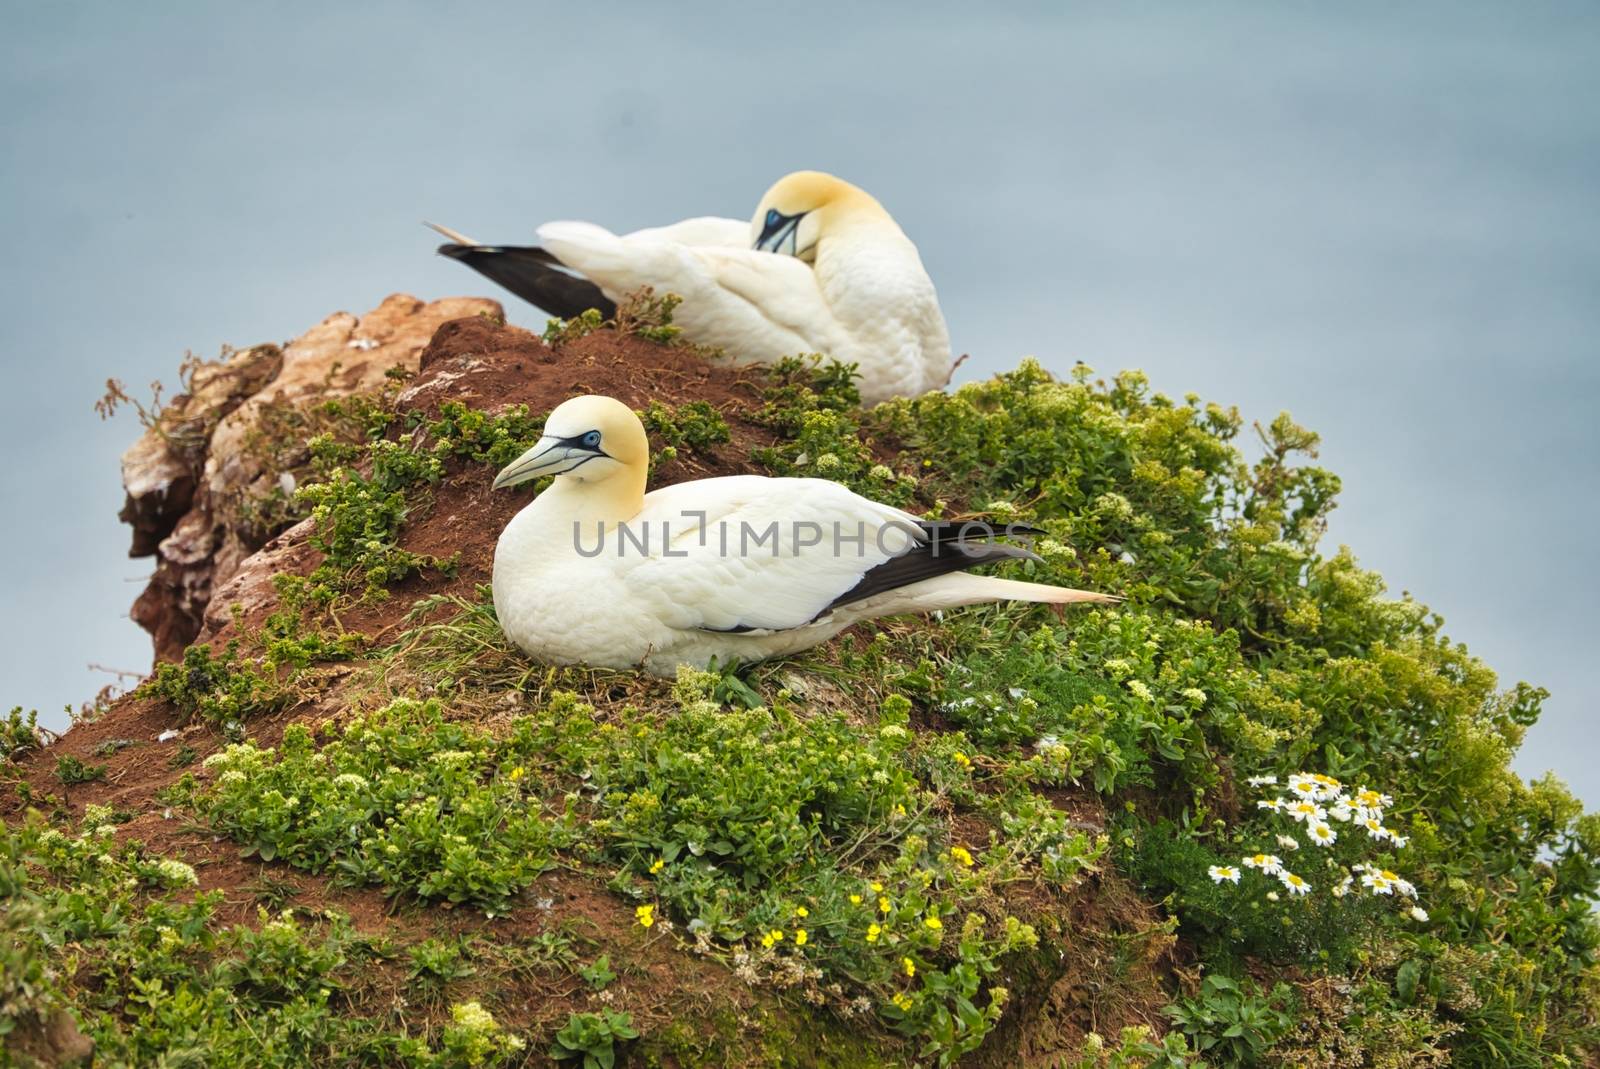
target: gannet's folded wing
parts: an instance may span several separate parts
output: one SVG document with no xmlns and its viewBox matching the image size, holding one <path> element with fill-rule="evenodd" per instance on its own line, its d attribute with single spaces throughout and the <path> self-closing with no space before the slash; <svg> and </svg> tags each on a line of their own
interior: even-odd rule
<svg viewBox="0 0 1600 1069">
<path fill-rule="evenodd" d="M 555 222 L 537 228 L 541 243 L 564 265 L 596 283 L 615 302 L 646 286 L 684 298 L 674 317 L 687 335 L 705 344 L 721 346 L 736 360 L 747 355 L 845 351 L 850 338 L 823 298 L 812 267 L 792 257 L 727 245 L 699 245 L 635 235 L 619 236 L 591 223 Z"/>
<path fill-rule="evenodd" d="M 750 248 L 752 244 L 750 222 L 718 217 L 695 217 L 664 226 L 642 229 L 623 235 L 623 240 L 648 240 L 674 242 L 692 246 L 721 246 L 739 248 Z"/>
<path fill-rule="evenodd" d="M 803 626 L 824 614 L 870 572 L 913 547 L 922 536 L 916 519 L 900 510 L 862 498 L 842 486 L 823 480 L 736 476 L 681 484 L 652 492 L 630 527 L 648 530 L 652 539 L 647 557 L 629 543 L 621 546 L 628 589 L 644 609 L 674 628 L 726 631 L 781 630 Z"/>
</svg>

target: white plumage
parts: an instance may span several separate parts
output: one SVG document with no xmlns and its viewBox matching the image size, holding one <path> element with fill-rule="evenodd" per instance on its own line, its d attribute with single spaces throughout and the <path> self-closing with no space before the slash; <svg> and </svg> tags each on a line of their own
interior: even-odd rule
<svg viewBox="0 0 1600 1069">
<path fill-rule="evenodd" d="M 904 511 L 866 499 L 829 480 L 737 476 L 687 482 L 644 493 L 649 448 L 642 425 L 629 408 L 610 398 L 584 397 L 565 402 L 550 415 L 542 440 L 498 476 L 497 487 L 556 473 L 555 483 L 510 521 L 497 544 L 493 576 L 494 601 L 501 626 L 517 645 L 541 661 L 641 668 L 669 676 L 681 665 L 756 661 L 805 649 L 864 619 L 1005 599 L 1061 603 L 1116 600 L 1087 592 L 966 574 L 958 569 L 986 560 L 1025 556 L 1025 551 L 999 544 L 943 548 L 953 556 L 942 562 L 931 553 L 928 525 Z"/>
<path fill-rule="evenodd" d="M 593 284 L 606 301 L 616 303 L 645 287 L 684 298 L 674 317 L 688 340 L 722 349 L 736 363 L 771 363 L 796 354 L 819 353 L 859 367 L 862 399 L 867 404 L 942 388 L 952 373 L 949 339 L 935 291 L 912 242 L 876 200 L 850 183 L 820 172 L 799 172 L 783 178 L 765 194 L 751 222 L 705 217 L 619 235 L 587 222 L 551 222 L 538 228 L 539 248 L 481 246 L 464 240 L 441 249 L 556 314 L 570 315 L 595 298 L 557 268 L 565 268 Z"/>
</svg>

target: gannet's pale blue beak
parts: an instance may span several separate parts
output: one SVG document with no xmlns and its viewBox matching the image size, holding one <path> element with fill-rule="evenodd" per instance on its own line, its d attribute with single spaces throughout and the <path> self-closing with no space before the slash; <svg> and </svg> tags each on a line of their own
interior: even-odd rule
<svg viewBox="0 0 1600 1069">
<path fill-rule="evenodd" d="M 799 222 L 808 213 L 803 212 L 792 215 L 785 215 L 775 209 L 769 209 L 763 221 L 763 230 L 754 245 L 755 250 L 796 256 L 797 233 Z"/>
<path fill-rule="evenodd" d="M 544 436 L 521 456 L 499 472 L 493 483 L 493 489 L 509 487 L 548 475 L 558 475 L 570 473 L 590 461 L 607 455 L 599 446 L 600 434 L 591 430 L 585 434 L 568 437 Z"/>
</svg>

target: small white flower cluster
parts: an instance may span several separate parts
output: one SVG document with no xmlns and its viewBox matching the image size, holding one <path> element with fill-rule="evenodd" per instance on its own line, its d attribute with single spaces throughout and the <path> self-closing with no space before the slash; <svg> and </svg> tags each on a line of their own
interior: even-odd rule
<svg viewBox="0 0 1600 1069">
<path fill-rule="evenodd" d="M 170 887 L 179 887 L 196 886 L 198 882 L 197 874 L 193 867 L 186 863 L 173 859 L 162 859 L 155 864 L 156 871 L 164 882 Z"/>
<path fill-rule="evenodd" d="M 1305 826 L 1307 838 L 1316 846 L 1332 846 L 1339 837 L 1331 822 L 1352 823 L 1365 829 L 1370 839 L 1391 841 L 1396 847 L 1404 847 L 1409 840 L 1383 825 L 1384 810 L 1393 803 L 1392 796 L 1364 787 L 1348 795 L 1343 784 L 1333 777 L 1322 774 L 1297 773 L 1288 778 L 1287 795 L 1257 801 L 1257 808 L 1280 813 Z M 1253 787 L 1276 786 L 1276 776 L 1257 776 L 1246 781 Z"/>
<path fill-rule="evenodd" d="M 509 1052 L 522 1051 L 525 1047 L 525 1041 L 515 1035 L 506 1032 L 489 1011 L 482 1007 L 477 1000 L 453 1004 L 450 1012 L 455 1027 L 470 1035 L 481 1037 L 502 1051 Z"/>
<path fill-rule="evenodd" d="M 1306 880 L 1287 869 L 1277 855 L 1259 853 L 1242 858 L 1243 867 L 1260 871 L 1264 876 L 1275 877 L 1291 895 L 1303 895 L 1309 893 L 1311 886 Z M 1242 872 L 1234 866 L 1211 866 L 1208 871 L 1212 880 L 1217 883 L 1226 882 L 1238 883 Z"/>
<path fill-rule="evenodd" d="M 1406 846 L 1409 840 L 1383 824 L 1385 810 L 1393 804 L 1392 796 L 1364 787 L 1350 792 L 1337 778 L 1319 773 L 1297 773 L 1288 777 L 1285 794 L 1256 802 L 1259 808 L 1285 816 L 1302 827 L 1302 833 L 1313 846 L 1331 848 L 1340 838 L 1334 822 L 1365 828 L 1369 840 L 1389 843 L 1398 848 Z M 1373 895 L 1387 895 L 1415 901 L 1417 888 L 1393 871 L 1360 861 L 1346 870 L 1343 879 L 1329 889 L 1334 898 L 1343 899 L 1358 882 Z M 1305 895 L 1312 886 L 1286 868 L 1278 855 L 1259 853 L 1241 859 L 1244 867 L 1278 879 L 1291 895 Z M 1241 869 L 1230 865 L 1213 865 L 1207 872 L 1214 883 L 1240 883 Z M 1253 788 L 1278 787 L 1277 776 L 1251 776 L 1246 782 Z M 1301 842 L 1292 835 L 1277 834 L 1276 841 L 1281 850 L 1298 850 Z M 1414 903 L 1407 912 L 1420 923 L 1429 919 L 1426 911 Z M 1340 868 L 1331 857 L 1326 862 L 1332 868 Z M 1266 897 L 1277 902 L 1276 891 Z"/>
<path fill-rule="evenodd" d="M 1415 886 L 1392 871 L 1364 863 L 1358 863 L 1352 867 L 1353 872 L 1359 874 L 1361 885 L 1371 890 L 1373 894 L 1384 895 L 1398 894 L 1404 897 L 1414 899 L 1417 894 Z"/>
</svg>

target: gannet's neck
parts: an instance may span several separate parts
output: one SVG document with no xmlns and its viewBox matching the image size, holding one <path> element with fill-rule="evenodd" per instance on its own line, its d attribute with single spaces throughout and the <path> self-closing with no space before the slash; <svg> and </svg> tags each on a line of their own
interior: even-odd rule
<svg viewBox="0 0 1600 1069">
<path fill-rule="evenodd" d="M 599 482 L 583 482 L 569 476 L 559 476 L 534 502 L 541 514 L 588 523 L 603 522 L 609 526 L 632 519 L 642 509 L 647 473 L 641 466 L 630 466 Z"/>
</svg>

